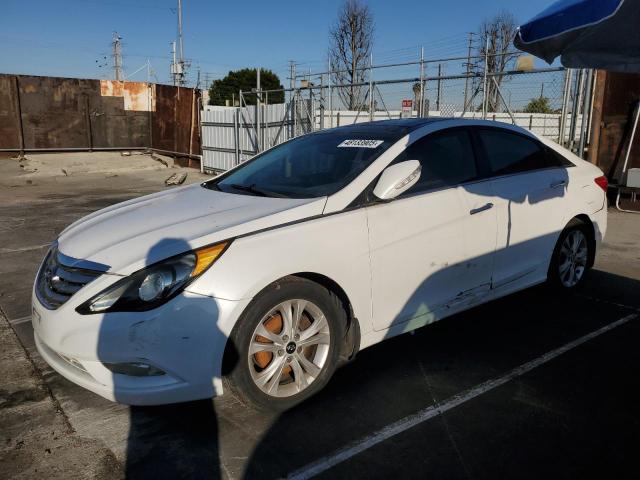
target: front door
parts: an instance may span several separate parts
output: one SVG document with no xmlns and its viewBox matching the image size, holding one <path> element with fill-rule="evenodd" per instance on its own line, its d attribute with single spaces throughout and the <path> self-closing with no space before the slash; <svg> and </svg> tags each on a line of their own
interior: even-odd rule
<svg viewBox="0 0 640 480">
<path fill-rule="evenodd" d="M 490 182 L 478 182 L 478 172 L 470 136 L 466 129 L 456 128 L 433 133 L 414 142 L 395 162 L 417 159 L 422 163 L 421 177 L 416 185 L 392 202 L 377 204 L 367 207 L 372 279 L 372 307 L 375 330 L 382 330 L 398 325 L 405 325 L 405 330 L 411 330 L 442 317 L 452 308 L 476 298 L 489 290 L 496 236 L 496 221 L 495 210 L 489 206 L 492 202 Z"/>
</svg>

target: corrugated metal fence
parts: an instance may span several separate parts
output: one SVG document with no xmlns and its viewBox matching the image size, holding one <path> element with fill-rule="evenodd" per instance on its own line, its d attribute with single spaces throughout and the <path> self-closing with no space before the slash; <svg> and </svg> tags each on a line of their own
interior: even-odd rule
<svg viewBox="0 0 640 480">
<path fill-rule="evenodd" d="M 13 75 L 0 74 L 0 151 L 94 150 L 109 149 L 152 149 L 175 153 L 179 156 L 199 158 L 200 146 L 198 119 L 200 90 L 138 82 Z"/>
</svg>

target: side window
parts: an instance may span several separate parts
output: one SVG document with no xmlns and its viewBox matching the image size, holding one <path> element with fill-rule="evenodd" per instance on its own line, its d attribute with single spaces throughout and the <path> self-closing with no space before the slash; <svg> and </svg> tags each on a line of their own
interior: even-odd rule
<svg viewBox="0 0 640 480">
<path fill-rule="evenodd" d="M 571 167 L 575 166 L 570 160 L 566 158 L 562 155 L 551 148 L 547 147 L 547 155 L 549 166 L 554 167 Z"/>
<path fill-rule="evenodd" d="M 493 175 L 501 175 L 522 172 L 544 168 L 550 166 L 546 151 L 535 141 L 522 136 L 503 131 L 488 129 L 479 129 L 478 134 L 483 146 Z"/>
<path fill-rule="evenodd" d="M 428 135 L 412 144 L 396 159 L 394 163 L 406 160 L 416 160 L 420 161 L 422 168 L 421 176 L 417 184 L 408 191 L 405 195 L 445 186 L 449 186 L 472 180 L 477 177 L 477 171 L 474 152 L 469 133 L 463 129 L 456 129 Z"/>
</svg>

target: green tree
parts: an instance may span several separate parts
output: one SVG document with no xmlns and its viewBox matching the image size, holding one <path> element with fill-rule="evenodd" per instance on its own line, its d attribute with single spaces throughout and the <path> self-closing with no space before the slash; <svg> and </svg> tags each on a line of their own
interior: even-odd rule
<svg viewBox="0 0 640 480">
<path fill-rule="evenodd" d="M 250 93 L 252 89 L 256 89 L 257 73 L 257 69 L 247 68 L 229 72 L 223 79 L 215 80 L 211 85 L 209 89 L 209 104 L 225 106 L 228 99 L 230 105 L 234 97 L 238 100 L 239 91 L 248 92 L 248 95 L 243 95 L 247 105 L 255 105 L 256 101 L 256 95 Z M 284 89 L 278 76 L 270 70 L 260 69 L 261 90 L 269 90 Z M 268 99 L 269 104 L 280 103 L 284 103 L 284 91 L 277 92 L 268 92 Z M 265 94 L 262 101 L 265 101 Z"/>
<path fill-rule="evenodd" d="M 550 101 L 548 97 L 540 96 L 541 97 L 534 98 L 529 101 L 524 110 L 525 113 L 545 113 L 543 114 L 554 113 L 550 105 Z"/>
</svg>

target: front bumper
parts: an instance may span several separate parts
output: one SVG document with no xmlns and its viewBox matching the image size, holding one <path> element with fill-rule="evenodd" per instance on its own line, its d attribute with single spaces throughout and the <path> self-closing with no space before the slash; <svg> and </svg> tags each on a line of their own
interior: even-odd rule
<svg viewBox="0 0 640 480">
<path fill-rule="evenodd" d="M 82 315 L 75 312 L 76 303 L 73 299 L 56 310 L 48 310 L 33 295 L 33 310 L 32 321 L 37 349 L 48 364 L 65 378 L 107 399 L 128 405 L 157 405 L 203 399 L 222 394 L 222 362 L 225 348 L 231 329 L 248 301 L 229 301 L 183 292 L 163 306 L 147 312 L 119 312 L 106 314 Z M 129 363 L 133 362 L 146 363 L 164 371 L 165 375 L 151 376 L 135 376 L 112 373 L 104 363 Z"/>
</svg>

